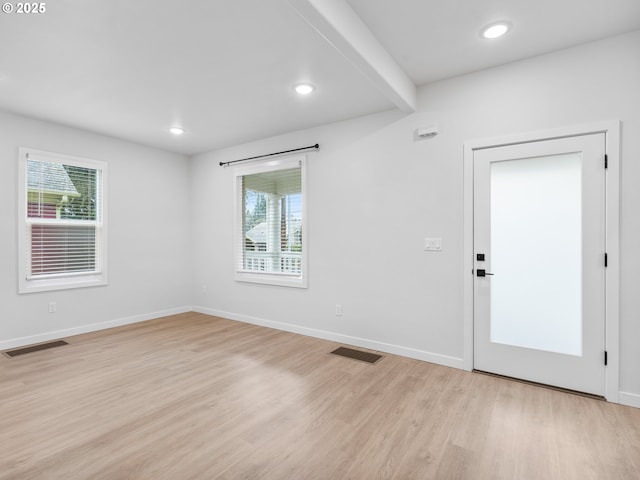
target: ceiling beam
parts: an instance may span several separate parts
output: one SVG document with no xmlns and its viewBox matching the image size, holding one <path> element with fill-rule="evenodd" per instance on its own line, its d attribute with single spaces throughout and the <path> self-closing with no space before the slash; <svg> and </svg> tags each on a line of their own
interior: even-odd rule
<svg viewBox="0 0 640 480">
<path fill-rule="evenodd" d="M 366 25 L 345 0 L 288 0 L 301 16 L 340 53 L 355 66 L 392 102 L 401 110 L 407 113 L 415 112 L 417 108 L 416 86 L 376 38 Z"/>
</svg>

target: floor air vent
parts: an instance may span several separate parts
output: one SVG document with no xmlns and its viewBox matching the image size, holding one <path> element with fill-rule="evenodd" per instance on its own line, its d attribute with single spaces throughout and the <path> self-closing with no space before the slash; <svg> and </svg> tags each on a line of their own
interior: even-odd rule
<svg viewBox="0 0 640 480">
<path fill-rule="evenodd" d="M 52 348 L 61 346 L 68 345 L 67 341 L 61 340 L 56 341 L 35 345 L 7 351 L 4 352 L 6 356 L 12 357 Z"/>
<path fill-rule="evenodd" d="M 372 364 L 376 363 L 383 356 L 381 355 L 375 354 L 344 347 L 340 347 L 330 353 L 357 360 Z"/>
</svg>

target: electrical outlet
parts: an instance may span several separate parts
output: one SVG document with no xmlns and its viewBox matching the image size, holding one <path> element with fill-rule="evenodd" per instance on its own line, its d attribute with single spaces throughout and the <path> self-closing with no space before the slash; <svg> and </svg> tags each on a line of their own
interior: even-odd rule
<svg viewBox="0 0 640 480">
<path fill-rule="evenodd" d="M 57 306 L 56 302 L 49 302 L 48 307 L 48 312 L 51 313 L 55 313 L 57 310 Z"/>
<path fill-rule="evenodd" d="M 335 307 L 335 315 L 338 316 L 342 316 L 343 314 L 342 306 L 341 304 L 337 304 Z"/>
</svg>

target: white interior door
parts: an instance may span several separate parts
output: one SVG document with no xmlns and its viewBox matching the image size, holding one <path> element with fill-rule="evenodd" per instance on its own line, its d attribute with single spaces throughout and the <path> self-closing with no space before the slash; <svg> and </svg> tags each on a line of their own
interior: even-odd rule
<svg viewBox="0 0 640 480">
<path fill-rule="evenodd" d="M 474 369 L 481 370 L 599 395 L 605 392 L 604 350 L 605 346 L 605 134 L 587 135 L 474 150 Z"/>
</svg>

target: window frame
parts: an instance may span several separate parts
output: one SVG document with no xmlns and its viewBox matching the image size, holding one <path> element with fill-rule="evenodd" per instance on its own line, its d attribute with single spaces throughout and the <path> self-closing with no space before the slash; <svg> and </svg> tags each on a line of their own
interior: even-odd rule
<svg viewBox="0 0 640 480">
<path fill-rule="evenodd" d="M 18 294 L 24 294 L 48 291 L 90 287 L 108 284 L 107 259 L 107 198 L 108 170 L 106 162 L 85 158 L 44 151 L 26 147 L 19 147 L 18 215 Z M 30 158 L 48 162 L 91 169 L 99 171 L 97 219 L 93 225 L 95 229 L 95 260 L 96 270 L 92 272 L 77 272 L 61 273 L 31 277 L 30 271 L 31 263 L 31 237 L 29 233 L 29 224 L 39 224 L 28 219 L 28 183 L 27 162 Z M 55 225 L 55 222 L 42 222 L 42 224 L 51 224 Z"/>
<path fill-rule="evenodd" d="M 234 178 L 235 188 L 234 192 L 235 224 L 234 247 L 234 277 L 237 282 L 242 282 L 301 288 L 308 288 L 308 259 L 307 198 L 306 155 L 297 155 L 295 156 L 269 160 L 241 166 L 234 167 Z M 244 222 L 242 176 L 248 175 L 297 168 L 301 170 L 302 222 L 302 232 L 301 275 L 272 272 L 262 272 L 242 270 L 240 266 L 244 258 L 244 235 L 243 228 Z"/>
</svg>

